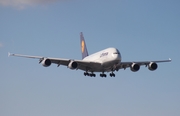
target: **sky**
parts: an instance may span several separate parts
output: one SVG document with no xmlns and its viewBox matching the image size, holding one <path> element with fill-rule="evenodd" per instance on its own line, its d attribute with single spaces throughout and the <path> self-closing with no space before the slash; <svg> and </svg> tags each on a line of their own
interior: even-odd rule
<svg viewBox="0 0 180 116">
<path fill-rule="evenodd" d="M 15 0 L 0 0 L 0 116 L 80 116 L 180 116 L 180 80 L 179 63 L 180 55 L 179 51 L 180 35 L 180 0 L 113 0 L 109 1 L 99 0 Z M 142 66 L 138 72 L 133 72 L 129 69 L 117 71 L 115 79 L 108 76 L 108 78 L 101 78 L 98 72 L 95 78 L 87 77 L 83 76 L 83 71 L 77 70 L 71 70 L 64 66 L 56 67 L 58 66 L 53 64 L 49 67 L 43 67 L 37 59 L 31 59 L 15 57 L 8 57 L 8 52 L 21 54 L 74 59 L 81 59 L 81 52 L 79 36 L 80 32 L 83 32 L 88 50 L 89 54 L 99 51 L 108 47 L 116 47 L 121 53 L 122 61 L 130 61 L 163 60 L 171 58 L 173 62 L 167 63 L 159 63 L 157 71 L 149 71 L 147 67 Z"/>
</svg>

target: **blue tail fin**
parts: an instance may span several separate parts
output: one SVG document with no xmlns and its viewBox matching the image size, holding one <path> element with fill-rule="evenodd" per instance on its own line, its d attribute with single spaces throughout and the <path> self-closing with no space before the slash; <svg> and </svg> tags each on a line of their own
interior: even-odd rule
<svg viewBox="0 0 180 116">
<path fill-rule="evenodd" d="M 80 36 L 80 42 L 82 55 L 82 59 L 84 59 L 87 55 L 88 57 L 88 53 L 86 45 L 83 34 L 81 31 Z"/>
</svg>

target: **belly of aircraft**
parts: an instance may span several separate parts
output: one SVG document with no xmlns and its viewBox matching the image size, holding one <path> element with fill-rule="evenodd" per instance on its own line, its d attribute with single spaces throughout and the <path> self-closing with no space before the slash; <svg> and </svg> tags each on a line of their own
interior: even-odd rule
<svg viewBox="0 0 180 116">
<path fill-rule="evenodd" d="M 113 67 L 114 69 L 115 67 L 119 62 L 119 60 L 115 61 L 111 62 L 113 61 L 103 63 L 103 64 L 98 67 L 94 67 L 92 71 L 93 72 L 108 72 L 112 71 Z"/>
</svg>

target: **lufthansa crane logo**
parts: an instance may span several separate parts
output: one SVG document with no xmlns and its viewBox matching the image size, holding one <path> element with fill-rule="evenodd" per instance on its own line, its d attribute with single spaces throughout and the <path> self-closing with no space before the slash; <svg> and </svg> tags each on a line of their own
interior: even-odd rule
<svg viewBox="0 0 180 116">
<path fill-rule="evenodd" d="M 84 40 L 82 40 L 81 45 L 82 54 L 84 52 L 85 46 Z"/>
</svg>

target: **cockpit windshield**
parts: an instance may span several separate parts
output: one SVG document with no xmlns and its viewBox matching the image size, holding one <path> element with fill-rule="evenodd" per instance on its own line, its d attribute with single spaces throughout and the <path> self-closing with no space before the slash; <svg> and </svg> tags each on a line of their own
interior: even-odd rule
<svg viewBox="0 0 180 116">
<path fill-rule="evenodd" d="M 117 51 L 112 54 L 120 54 L 120 53 L 117 49 Z"/>
</svg>

